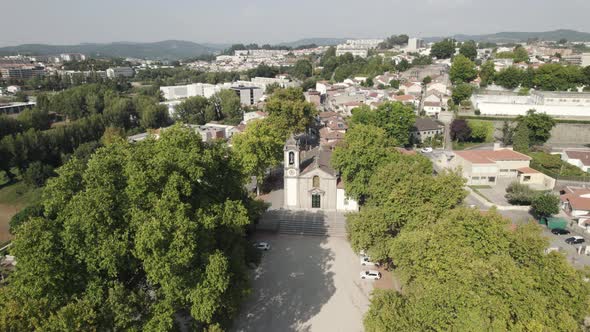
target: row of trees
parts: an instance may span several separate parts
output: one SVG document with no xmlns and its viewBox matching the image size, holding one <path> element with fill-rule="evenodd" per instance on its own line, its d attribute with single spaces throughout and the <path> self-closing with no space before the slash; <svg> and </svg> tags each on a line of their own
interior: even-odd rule
<svg viewBox="0 0 590 332">
<path fill-rule="evenodd" d="M 576 66 L 566 66 L 559 64 L 546 64 L 542 65 L 537 69 L 528 68 L 523 70 L 515 67 L 509 67 L 498 72 L 493 71 L 493 64 L 485 63 L 482 68 L 483 77 L 482 81 L 488 84 L 493 82 L 507 89 L 513 89 L 518 87 L 533 88 L 549 91 L 564 91 L 572 89 L 582 85 L 590 85 L 590 66 L 583 68 Z"/>
<path fill-rule="evenodd" d="M 43 193 L 42 209 L 17 227 L 12 252 L 18 259 L 18 268 L 10 277 L 8 285 L 0 289 L 0 329 L 18 331 L 129 330 L 166 331 L 178 329 L 180 321 L 189 322 L 192 330 L 218 330 L 229 322 L 238 309 L 240 302 L 248 293 L 247 264 L 255 259 L 254 250 L 244 236 L 247 227 L 260 210 L 247 196 L 243 188 L 245 176 L 231 151 L 223 144 L 206 145 L 192 130 L 178 126 L 164 132 L 158 140 L 150 139 L 132 145 L 124 140 L 116 140 L 97 150 L 87 162 L 74 157 L 57 171 L 60 176 L 50 180 Z"/>
<path fill-rule="evenodd" d="M 242 115 L 244 110 L 241 105 L 239 98 L 233 90 L 222 90 L 209 98 L 198 96 L 187 98 L 175 108 L 174 118 L 179 121 L 190 124 L 197 124 L 202 125 L 211 121 L 222 121 L 233 126 L 239 124 L 243 117 Z"/>
<path fill-rule="evenodd" d="M 540 228 L 532 223 L 519 227 L 510 227 L 510 222 L 493 211 L 484 214 L 477 210 L 458 207 L 466 195 L 463 189 L 464 180 L 460 174 L 447 172 L 434 176 L 431 162 L 422 156 L 401 154 L 395 149 L 396 143 L 383 128 L 368 124 L 353 124 L 346 134 L 343 144 L 337 147 L 333 156 L 333 166 L 341 172 L 347 194 L 359 200 L 363 206 L 360 212 L 348 215 L 347 226 L 350 242 L 355 251 L 367 251 L 374 261 L 382 261 L 390 268 L 394 268 L 401 280 L 403 292 L 395 290 L 378 290 L 374 292 L 364 324 L 367 331 L 520 330 L 577 330 L 588 311 L 590 288 L 583 280 L 584 275 L 572 268 L 560 254 L 545 255 L 544 250 L 548 244 L 541 236 Z M 552 213 L 547 208 L 555 197 L 540 194 L 537 208 L 540 213 Z"/>
</svg>

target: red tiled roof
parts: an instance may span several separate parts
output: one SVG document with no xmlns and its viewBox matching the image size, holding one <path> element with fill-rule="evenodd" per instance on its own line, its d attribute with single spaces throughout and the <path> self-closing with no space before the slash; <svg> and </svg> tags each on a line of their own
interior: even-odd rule
<svg viewBox="0 0 590 332">
<path fill-rule="evenodd" d="M 590 194 L 590 190 L 586 189 L 578 189 L 568 193 L 560 196 L 560 199 L 565 202 L 565 200 L 569 202 L 572 209 L 579 210 L 586 210 L 590 211 L 590 198 L 582 197 L 580 196 Z"/>
<path fill-rule="evenodd" d="M 516 170 L 519 172 L 525 174 L 531 174 L 542 173 L 538 171 L 529 167 L 523 167 Z"/>
<path fill-rule="evenodd" d="M 569 159 L 577 159 L 581 161 L 584 166 L 590 166 L 590 151 L 565 151 L 565 152 Z"/>
<path fill-rule="evenodd" d="M 440 107 L 441 105 L 441 103 L 439 102 L 434 102 L 426 101 L 428 102 L 424 102 L 424 106 L 435 107 Z"/>
<path fill-rule="evenodd" d="M 500 150 L 481 150 L 459 151 L 455 151 L 455 154 L 472 163 L 479 164 L 492 164 L 498 161 L 528 161 L 532 159 L 528 156 L 523 154 L 512 150 L 506 149 L 502 149 Z"/>
<path fill-rule="evenodd" d="M 395 96 L 394 99 L 400 101 L 412 101 L 416 99 L 416 97 L 412 95 L 398 95 L 400 96 Z"/>
</svg>

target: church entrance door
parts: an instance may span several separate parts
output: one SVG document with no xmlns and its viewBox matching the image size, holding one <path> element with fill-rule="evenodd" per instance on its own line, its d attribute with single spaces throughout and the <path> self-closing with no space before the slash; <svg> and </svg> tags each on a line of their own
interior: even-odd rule
<svg viewBox="0 0 590 332">
<path fill-rule="evenodd" d="M 321 196 L 318 194 L 312 194 L 312 208 L 320 208 Z"/>
</svg>

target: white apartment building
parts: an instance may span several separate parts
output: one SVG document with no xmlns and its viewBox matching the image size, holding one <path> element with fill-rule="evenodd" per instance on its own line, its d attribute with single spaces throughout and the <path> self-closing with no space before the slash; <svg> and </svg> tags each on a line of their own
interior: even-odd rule
<svg viewBox="0 0 590 332">
<path fill-rule="evenodd" d="M 474 95 L 471 100 L 475 108 L 480 110 L 482 115 L 495 116 L 512 116 L 525 115 L 529 109 L 534 109 L 539 113 L 543 113 L 557 117 L 566 117 L 570 116 L 579 117 L 590 117 L 590 93 L 566 92 L 550 92 L 534 91 L 528 96 L 523 96 L 499 94 Z"/>
<path fill-rule="evenodd" d="M 562 60 L 570 64 L 576 65 L 584 67 L 590 66 L 590 53 L 585 53 L 581 54 L 575 54 L 564 56 L 562 56 Z"/>
<path fill-rule="evenodd" d="M 417 38 L 409 38 L 408 40 L 408 44 L 405 49 L 408 52 L 415 52 L 425 47 L 425 43 L 424 40 Z"/>
<path fill-rule="evenodd" d="M 133 77 L 135 73 L 133 69 L 130 67 L 115 67 L 113 68 L 109 68 L 106 70 L 106 74 L 108 78 L 112 79 L 120 77 L 127 77 L 125 78 Z"/>
</svg>

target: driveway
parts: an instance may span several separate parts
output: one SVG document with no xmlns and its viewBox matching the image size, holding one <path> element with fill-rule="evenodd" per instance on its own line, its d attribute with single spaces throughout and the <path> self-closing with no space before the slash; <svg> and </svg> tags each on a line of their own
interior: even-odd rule
<svg viewBox="0 0 590 332">
<path fill-rule="evenodd" d="M 301 236 L 265 234 L 258 234 L 256 239 L 269 242 L 272 247 L 270 251 L 264 252 L 260 266 L 253 273 L 253 292 L 242 308 L 240 315 L 235 321 L 233 331 L 330 331 L 355 332 L 363 330 L 362 319 L 369 306 L 369 295 L 373 288 L 373 281 L 360 280 L 359 275 L 361 269 L 358 256 L 353 252 L 345 238 L 339 237 Z"/>
</svg>

